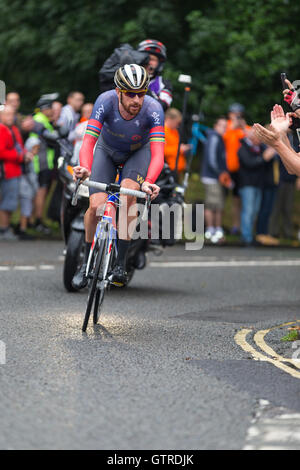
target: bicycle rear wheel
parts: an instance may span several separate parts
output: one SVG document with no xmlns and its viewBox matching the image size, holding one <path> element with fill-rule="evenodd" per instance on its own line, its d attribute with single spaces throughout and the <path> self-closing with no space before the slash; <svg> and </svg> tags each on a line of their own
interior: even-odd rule
<svg viewBox="0 0 300 470">
<path fill-rule="evenodd" d="M 102 303 L 103 303 L 104 297 L 108 282 L 107 277 L 112 268 L 115 258 L 115 249 L 114 240 L 109 240 L 112 244 L 110 252 L 109 249 L 109 241 L 106 245 L 104 258 L 101 266 L 102 270 L 102 273 L 100 273 L 99 278 L 103 278 L 100 282 L 99 286 L 97 286 L 95 301 L 94 305 L 93 320 L 93 324 L 97 324 L 100 316 Z"/>
<path fill-rule="evenodd" d="M 97 285 L 99 274 L 103 260 L 103 257 L 105 252 L 106 242 L 106 238 L 103 238 L 96 242 L 96 246 L 94 248 L 96 251 L 93 258 L 94 260 L 92 271 L 93 275 L 89 290 L 88 300 L 87 305 L 85 316 L 82 328 L 82 331 L 86 331 L 90 316 L 96 292 Z"/>
</svg>

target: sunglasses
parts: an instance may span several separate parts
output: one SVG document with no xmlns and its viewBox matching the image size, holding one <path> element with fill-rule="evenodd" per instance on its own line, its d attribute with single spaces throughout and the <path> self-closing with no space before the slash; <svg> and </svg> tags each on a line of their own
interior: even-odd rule
<svg viewBox="0 0 300 470">
<path fill-rule="evenodd" d="M 133 92 L 125 90 L 120 90 L 121 92 L 126 94 L 129 98 L 133 98 L 137 95 L 140 98 L 145 96 L 147 92 L 147 89 L 145 90 Z"/>
</svg>

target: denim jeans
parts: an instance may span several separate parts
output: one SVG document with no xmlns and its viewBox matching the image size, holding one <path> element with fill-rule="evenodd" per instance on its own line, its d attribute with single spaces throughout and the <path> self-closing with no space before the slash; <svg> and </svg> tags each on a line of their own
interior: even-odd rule
<svg viewBox="0 0 300 470">
<path fill-rule="evenodd" d="M 272 187 L 263 189 L 262 196 L 262 200 L 258 216 L 256 230 L 257 234 L 269 234 L 269 222 L 273 207 L 277 190 L 276 186 Z"/>
<path fill-rule="evenodd" d="M 242 240 L 246 243 L 251 243 L 253 240 L 253 231 L 255 220 L 260 208 L 262 197 L 262 189 L 257 187 L 249 186 L 245 186 L 240 189 L 239 193 L 241 198 L 241 232 Z"/>
</svg>

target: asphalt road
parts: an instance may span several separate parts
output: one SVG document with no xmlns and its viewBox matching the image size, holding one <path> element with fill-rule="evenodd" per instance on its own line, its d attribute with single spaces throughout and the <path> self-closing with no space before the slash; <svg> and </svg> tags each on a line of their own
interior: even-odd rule
<svg viewBox="0 0 300 470">
<path fill-rule="evenodd" d="M 185 251 L 183 245 L 167 249 L 161 257 L 151 256 L 148 268 L 137 273 L 128 288 L 112 290 L 105 300 L 101 325 L 89 326 L 85 335 L 81 330 L 87 292 L 72 294 L 65 292 L 62 283 L 62 242 L 43 242 L 0 243 L 0 449 L 215 449 L 300 448 L 299 424 L 300 420 L 299 370 L 294 363 L 287 363 L 260 349 L 254 333 L 265 331 L 265 341 L 280 355 L 290 359 L 295 351 L 290 343 L 282 346 L 279 333 L 287 331 L 287 326 L 275 327 L 300 320 L 299 303 L 299 283 L 300 259 L 298 250 L 253 249 L 208 247 L 200 251 Z M 255 357 L 259 350 L 266 359 Z M 244 334 L 245 342 L 239 339 Z"/>
</svg>

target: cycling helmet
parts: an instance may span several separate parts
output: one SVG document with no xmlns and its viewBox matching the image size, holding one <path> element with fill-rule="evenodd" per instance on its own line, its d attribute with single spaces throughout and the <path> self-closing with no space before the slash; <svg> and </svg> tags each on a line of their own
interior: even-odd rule
<svg viewBox="0 0 300 470">
<path fill-rule="evenodd" d="M 53 100 L 54 101 L 59 97 L 59 93 L 52 93 L 48 94 L 45 94 L 41 95 L 36 105 L 36 108 L 41 109 L 39 110 L 48 109 L 52 107 Z"/>
<path fill-rule="evenodd" d="M 164 63 L 167 59 L 166 48 L 163 43 L 159 41 L 151 39 L 147 39 L 138 44 L 138 49 L 136 49 L 140 52 L 146 52 L 150 54 L 152 54 L 158 57 L 159 61 L 159 65 L 157 67 L 155 71 L 155 75 L 161 73 L 163 69 Z"/>
<path fill-rule="evenodd" d="M 147 39 L 138 44 L 138 49 L 136 49 L 140 52 L 146 52 L 150 54 L 156 55 L 160 60 L 164 62 L 167 59 L 166 48 L 163 43 L 159 41 L 151 39 Z"/>
<path fill-rule="evenodd" d="M 147 90 L 150 80 L 148 73 L 145 68 L 139 65 L 135 64 L 126 64 L 120 67 L 115 73 L 114 78 L 114 82 L 117 88 L 128 91 L 143 90 Z"/>
</svg>

